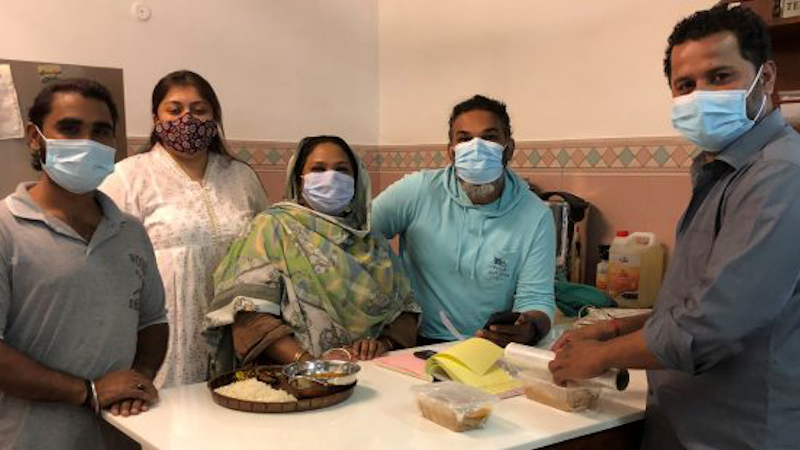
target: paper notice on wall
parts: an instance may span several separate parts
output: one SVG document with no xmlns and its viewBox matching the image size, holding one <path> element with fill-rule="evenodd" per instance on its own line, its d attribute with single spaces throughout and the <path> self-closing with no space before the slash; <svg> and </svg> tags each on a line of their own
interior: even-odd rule
<svg viewBox="0 0 800 450">
<path fill-rule="evenodd" d="M 0 64 L 0 140 L 9 139 L 16 139 L 24 137 L 24 130 L 18 98 L 11 72 L 11 68 L 9 64 Z"/>
<path fill-rule="evenodd" d="M 782 7 L 782 11 L 781 18 L 789 18 L 796 17 L 800 16 L 800 0 L 783 0 Z"/>
</svg>

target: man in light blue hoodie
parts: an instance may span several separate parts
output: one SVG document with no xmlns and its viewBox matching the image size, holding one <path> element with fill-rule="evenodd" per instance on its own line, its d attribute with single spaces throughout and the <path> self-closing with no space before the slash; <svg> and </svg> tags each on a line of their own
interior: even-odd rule
<svg viewBox="0 0 800 450">
<path fill-rule="evenodd" d="M 390 238 L 400 235 L 400 254 L 411 280 L 416 300 L 423 310 L 419 345 L 455 339 L 454 332 L 487 338 L 502 346 L 510 342 L 533 344 L 549 332 L 555 310 L 554 293 L 555 243 L 554 221 L 548 206 L 531 192 L 526 182 L 507 167 L 514 150 L 510 121 L 505 105 L 498 101 L 477 95 L 455 106 L 450 118 L 448 155 L 452 164 L 444 169 L 421 171 L 407 176 L 386 189 L 373 203 L 372 228 Z M 520 313 L 514 322 L 484 327 L 491 314 L 511 311 Z"/>
</svg>

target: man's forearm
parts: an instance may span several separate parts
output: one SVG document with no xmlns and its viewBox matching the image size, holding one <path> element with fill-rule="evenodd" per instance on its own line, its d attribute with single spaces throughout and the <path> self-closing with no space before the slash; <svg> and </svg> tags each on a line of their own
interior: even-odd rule
<svg viewBox="0 0 800 450">
<path fill-rule="evenodd" d="M 82 379 L 68 374 L 47 368 L 33 359 L 0 341 L 0 368 L 0 391 L 9 395 L 29 400 L 65 403 L 76 405 L 82 405 L 89 394 L 86 390 L 85 383 Z"/>
<path fill-rule="evenodd" d="M 620 335 L 626 335 L 637 331 L 643 328 L 645 323 L 650 316 L 650 313 L 643 314 L 629 317 L 620 318 L 616 320 L 620 330 Z"/>
<path fill-rule="evenodd" d="M 407 348 L 415 346 L 418 329 L 418 322 L 419 314 L 407 312 L 403 312 L 391 323 L 386 326 L 382 332 L 380 337 L 389 339 L 391 343 L 391 350 L 402 348 Z"/>
<path fill-rule="evenodd" d="M 603 343 L 603 354 L 604 366 L 611 368 L 650 369 L 663 369 L 663 366 L 648 348 L 646 342 L 643 330 L 638 330 L 620 337 Z"/>
<path fill-rule="evenodd" d="M 145 376 L 151 380 L 154 379 L 163 362 L 167 347 L 167 343 L 169 334 L 169 328 L 167 324 L 158 324 L 147 327 L 138 333 L 137 348 L 135 358 L 132 369 Z"/>
</svg>

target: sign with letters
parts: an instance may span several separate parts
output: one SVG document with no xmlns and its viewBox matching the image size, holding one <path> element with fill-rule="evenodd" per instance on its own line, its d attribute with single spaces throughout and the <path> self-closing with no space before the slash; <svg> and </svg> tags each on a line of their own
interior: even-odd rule
<svg viewBox="0 0 800 450">
<path fill-rule="evenodd" d="M 783 0 L 782 3 L 781 17 L 784 18 L 800 17 L 800 0 Z"/>
</svg>

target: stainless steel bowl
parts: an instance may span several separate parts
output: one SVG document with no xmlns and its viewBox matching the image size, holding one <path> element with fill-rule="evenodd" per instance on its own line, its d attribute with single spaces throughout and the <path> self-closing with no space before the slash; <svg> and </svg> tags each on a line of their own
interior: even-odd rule
<svg viewBox="0 0 800 450">
<path fill-rule="evenodd" d="M 284 366 L 283 373 L 290 379 L 307 379 L 323 385 L 343 386 L 352 384 L 356 381 L 360 366 L 355 363 L 343 361 L 334 361 L 315 360 L 311 361 L 294 363 Z"/>
</svg>

